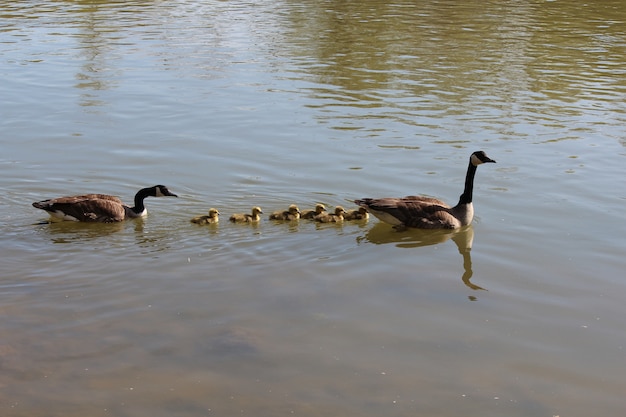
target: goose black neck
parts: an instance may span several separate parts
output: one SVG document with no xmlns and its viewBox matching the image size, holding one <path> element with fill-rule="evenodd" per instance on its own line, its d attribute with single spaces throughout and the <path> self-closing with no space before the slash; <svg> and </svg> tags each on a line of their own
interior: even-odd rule
<svg viewBox="0 0 626 417">
<path fill-rule="evenodd" d="M 143 212 L 145 209 L 144 203 L 144 199 L 149 196 L 153 195 L 153 188 L 146 188 L 139 190 L 135 196 L 134 201 L 134 206 L 131 210 L 138 214 Z"/>
<path fill-rule="evenodd" d="M 470 161 L 466 175 L 465 186 L 464 191 L 459 200 L 459 205 L 464 204 L 468 204 L 472 202 L 473 194 L 473 189 L 474 179 L 477 167 Z"/>
</svg>

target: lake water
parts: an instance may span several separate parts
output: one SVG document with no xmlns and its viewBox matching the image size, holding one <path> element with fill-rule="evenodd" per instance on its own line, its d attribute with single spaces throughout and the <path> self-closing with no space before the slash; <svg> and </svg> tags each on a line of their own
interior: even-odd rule
<svg viewBox="0 0 626 417">
<path fill-rule="evenodd" d="M 263 1 L 0 1 L 0 253 L 0 415 L 5 416 L 366 416 L 619 416 L 626 410 L 626 174 L 626 3 L 621 0 L 575 1 Z M 476 217 L 472 226 L 459 232 L 397 232 L 376 220 L 324 226 L 306 221 L 284 224 L 268 221 L 267 214 L 296 202 L 302 210 L 320 203 L 352 207 L 354 198 L 427 194 L 455 204 L 461 192 L 469 153 L 481 149 L 498 161 L 478 168 L 474 197 Z M 119 224 L 46 223 L 46 214 L 30 203 L 58 196 L 92 192 L 116 194 L 129 203 L 139 187 L 165 183 L 179 198 L 148 199 L 148 217 Z M 256 226 L 229 224 L 230 213 L 248 211 L 254 204 L 264 208 L 264 219 Z M 222 222 L 202 228 L 188 221 L 211 207 L 221 210 Z"/>
</svg>

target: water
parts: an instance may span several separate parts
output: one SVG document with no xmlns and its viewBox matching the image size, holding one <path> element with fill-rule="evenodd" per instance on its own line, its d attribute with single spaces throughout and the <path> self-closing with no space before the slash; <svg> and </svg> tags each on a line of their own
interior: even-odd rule
<svg viewBox="0 0 626 417">
<path fill-rule="evenodd" d="M 285 0 L 268 2 L 0 2 L 1 148 L 0 259 L 0 411 L 5 416 L 78 416 L 320 415 L 554 416 L 622 415 L 626 406 L 624 240 L 626 83 L 626 7 L 621 1 L 573 2 L 294 2 Z M 265 219 L 257 226 L 228 224 L 227 216 L 259 204 L 267 215 L 294 202 L 304 209 L 320 203 L 350 207 L 353 198 L 426 194 L 456 203 L 470 152 L 483 148 L 498 164 L 479 167 L 476 179 L 474 225 L 459 232 L 396 232 L 375 220 L 341 225 L 278 224 Z M 148 218 L 116 225 L 47 224 L 45 213 L 31 207 L 32 201 L 82 192 L 112 193 L 129 202 L 140 187 L 164 183 L 180 198 L 147 200 Z M 223 217 L 218 226 L 198 227 L 188 220 L 218 207 Z"/>
</svg>

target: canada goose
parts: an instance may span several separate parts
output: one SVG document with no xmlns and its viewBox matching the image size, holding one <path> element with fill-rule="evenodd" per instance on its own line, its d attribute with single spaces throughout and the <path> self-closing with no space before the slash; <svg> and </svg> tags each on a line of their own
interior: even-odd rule
<svg viewBox="0 0 626 417">
<path fill-rule="evenodd" d="M 177 195 L 170 192 L 166 186 L 161 185 L 157 185 L 152 187 L 142 189 L 137 192 L 134 199 L 134 207 L 129 207 L 123 204 L 119 198 L 114 196 L 102 194 L 91 194 L 63 197 L 36 202 L 32 203 L 33 207 L 47 211 L 51 216 L 58 219 L 72 221 L 95 222 L 118 222 L 127 219 L 141 217 L 146 215 L 147 211 L 144 205 L 144 199 L 149 196 L 156 197 L 170 196 L 177 197 Z"/>
<path fill-rule="evenodd" d="M 367 209 L 372 214 L 382 221 L 390 224 L 399 229 L 410 227 L 429 229 L 436 229 L 440 228 L 453 229 L 468 225 L 472 222 L 474 213 L 472 202 L 473 184 L 477 166 L 483 163 L 495 163 L 496 161 L 491 159 L 482 151 L 478 151 L 471 154 L 467 171 L 464 190 L 457 205 L 452 207 L 438 199 L 421 196 L 409 196 L 402 198 L 380 198 L 376 199 L 368 198 L 354 200 L 356 204 Z"/>
<path fill-rule="evenodd" d="M 315 221 L 323 223 L 340 222 L 344 221 L 344 215 L 345 211 L 343 207 L 339 206 L 336 206 L 334 213 L 327 213 L 325 212 L 314 217 Z"/>
<path fill-rule="evenodd" d="M 344 219 L 347 220 L 365 220 L 369 218 L 369 215 L 367 211 L 364 207 L 360 207 L 357 209 L 347 211 L 344 215 Z"/>
<path fill-rule="evenodd" d="M 207 215 L 197 216 L 191 219 L 191 222 L 194 223 L 203 225 L 208 224 L 215 224 L 219 222 L 219 214 L 220 214 L 218 210 L 214 208 L 210 208 L 208 213 L 208 217 Z"/>
<path fill-rule="evenodd" d="M 251 214 L 241 213 L 234 214 L 230 216 L 229 221 L 236 223 L 245 223 L 260 222 L 260 214 L 263 213 L 260 207 L 256 206 L 252 208 Z"/>
<path fill-rule="evenodd" d="M 300 217 L 300 218 L 305 219 L 312 219 L 316 216 L 326 212 L 326 207 L 322 204 L 316 204 L 315 209 L 313 210 L 305 210 L 301 212 Z"/>
<path fill-rule="evenodd" d="M 269 217 L 270 220 L 285 220 L 289 221 L 296 220 L 300 218 L 300 211 L 296 204 L 291 204 L 286 211 L 277 211 L 271 214 Z"/>
</svg>

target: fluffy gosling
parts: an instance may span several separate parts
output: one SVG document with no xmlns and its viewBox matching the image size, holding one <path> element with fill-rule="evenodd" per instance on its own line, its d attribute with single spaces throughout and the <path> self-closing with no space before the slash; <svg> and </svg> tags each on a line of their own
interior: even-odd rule
<svg viewBox="0 0 626 417">
<path fill-rule="evenodd" d="M 219 222 L 219 214 L 220 214 L 218 210 L 214 208 L 210 208 L 208 214 L 208 215 L 197 216 L 191 219 L 191 222 L 197 224 L 203 225 L 210 224 L 215 224 Z"/>
<path fill-rule="evenodd" d="M 321 214 L 326 213 L 326 209 L 324 205 L 322 204 L 316 204 L 315 209 L 313 210 L 305 210 L 300 213 L 300 218 L 305 219 L 314 219 L 315 217 L 316 216 Z"/>
<path fill-rule="evenodd" d="M 370 217 L 367 211 L 364 207 L 359 207 L 358 209 L 350 210 L 346 211 L 344 215 L 344 219 L 349 221 L 350 220 L 366 220 Z"/>
<path fill-rule="evenodd" d="M 295 204 L 291 204 L 286 211 L 277 211 L 271 214 L 269 217 L 270 220 L 278 220 L 291 221 L 299 219 L 301 217 L 299 208 Z"/>
<path fill-rule="evenodd" d="M 259 215 L 263 213 L 260 207 L 256 206 L 252 208 L 251 214 L 243 213 L 237 213 L 230 216 L 229 220 L 234 223 L 250 223 L 259 222 L 261 218 Z"/>
<path fill-rule="evenodd" d="M 340 206 L 336 206 L 334 213 L 323 213 L 314 217 L 314 220 L 318 222 L 325 223 L 339 222 L 343 222 L 344 218 L 344 214 L 345 212 L 344 208 Z"/>
</svg>

